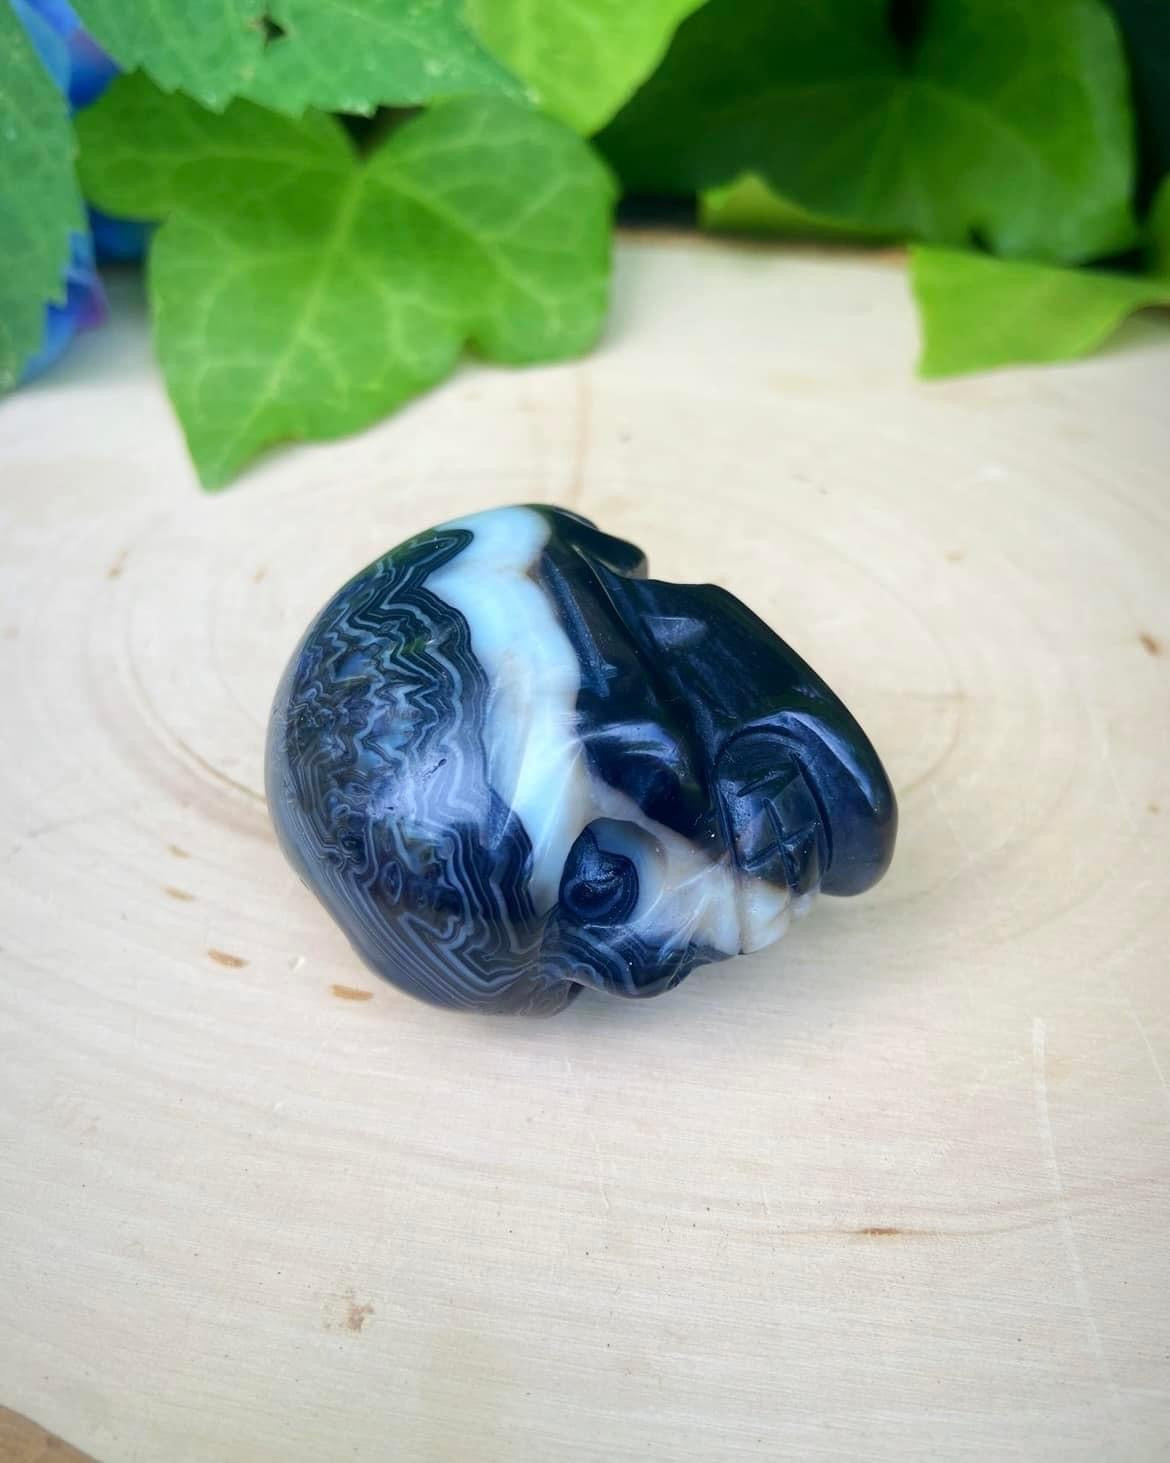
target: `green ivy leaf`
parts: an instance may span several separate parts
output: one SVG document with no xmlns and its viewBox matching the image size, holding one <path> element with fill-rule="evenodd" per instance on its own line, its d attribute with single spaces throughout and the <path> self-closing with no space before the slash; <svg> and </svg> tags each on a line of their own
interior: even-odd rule
<svg viewBox="0 0 1170 1463">
<path fill-rule="evenodd" d="M 1128 245 L 1135 235 L 1129 205 L 1133 181 L 1132 121 L 1124 62 L 1113 18 L 1098 0 L 928 0 L 918 35 L 899 39 L 888 25 L 888 0 L 820 0 L 812 5 L 787 0 L 712 0 L 681 26 L 662 66 L 599 140 L 627 183 L 635 189 L 691 192 L 723 183 L 751 170 L 799 207 L 895 237 L 961 244 L 979 232 L 998 253 L 1064 260 L 1091 258 Z"/>
<path fill-rule="evenodd" d="M 449 373 L 466 342 L 496 361 L 522 363 L 572 356 L 590 347 L 599 332 L 606 304 L 613 183 L 589 146 L 550 118 L 502 98 L 462 98 L 443 103 L 402 126 L 372 154 L 359 159 L 336 120 L 315 112 L 293 121 L 240 101 L 218 116 L 129 76 L 79 119 L 84 187 L 94 203 L 116 214 L 166 218 L 151 249 L 150 288 L 156 343 L 167 384 L 203 483 L 218 488 L 263 447 L 283 440 L 332 438 L 367 425 Z"/>
<path fill-rule="evenodd" d="M 86 28 L 125 71 L 143 67 L 165 90 L 182 90 L 213 108 L 221 108 L 253 79 L 260 64 L 265 42 L 264 0 L 148 0 L 73 0 L 74 8 Z"/>
<path fill-rule="evenodd" d="M 920 246 L 912 250 L 911 279 L 922 322 L 923 348 L 918 371 L 924 377 L 938 377 L 1020 363 L 1047 363 L 1078 358 L 1094 350 L 1134 311 L 1153 305 L 1170 306 L 1170 277 L 1133 276 L 1016 261 L 997 260 L 977 253 Z"/>
<path fill-rule="evenodd" d="M 522 95 L 522 87 L 481 45 L 463 19 L 460 0 L 268 0 L 267 13 L 284 31 L 269 43 L 254 82 L 244 90 L 251 99 L 296 115 L 308 107 L 368 115 L 378 105 L 412 106 L 461 93 Z"/>
<path fill-rule="evenodd" d="M 472 26 L 489 49 L 529 84 L 540 106 L 586 136 L 594 132 L 612 117 L 659 63 L 677 26 L 705 0 L 538 0 L 467 0 L 467 15 Z"/>
<path fill-rule="evenodd" d="M 1149 222 L 1151 264 L 1154 272 L 1170 277 L 1170 173 L 1163 182 L 1151 208 Z"/>
<path fill-rule="evenodd" d="M 463 21 L 458 0 L 151 0 L 151 4 L 115 0 L 77 0 L 76 8 L 87 27 L 124 69 L 143 68 L 164 90 L 185 92 L 217 111 L 241 94 L 295 116 L 309 107 L 368 114 L 379 105 L 413 105 L 460 92 L 520 93 L 517 82 L 485 51 Z"/>
<path fill-rule="evenodd" d="M 15 385 L 26 360 L 36 352 L 42 342 L 46 302 L 62 300 L 70 231 L 85 227 L 83 209 L 73 170 L 74 145 L 65 102 L 39 60 L 9 3 L 0 0 L 0 261 L 0 391 Z"/>
<path fill-rule="evenodd" d="M 705 191 L 699 199 L 699 218 L 702 226 L 715 232 L 752 234 L 830 242 L 869 244 L 888 242 L 888 237 L 856 225 L 806 210 L 778 194 L 756 175 L 746 174 L 731 184 Z"/>
</svg>

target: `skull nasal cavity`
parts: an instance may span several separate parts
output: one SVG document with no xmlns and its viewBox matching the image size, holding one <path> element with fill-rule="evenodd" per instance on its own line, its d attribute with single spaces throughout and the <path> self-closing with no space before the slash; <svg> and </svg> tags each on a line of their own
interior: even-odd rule
<svg viewBox="0 0 1170 1463">
<path fill-rule="evenodd" d="M 560 913 L 581 924 L 616 924 L 627 920 L 637 903 L 639 883 L 635 865 L 629 857 L 602 848 L 592 827 L 587 827 L 577 838 L 567 856 L 559 891 Z"/>
</svg>

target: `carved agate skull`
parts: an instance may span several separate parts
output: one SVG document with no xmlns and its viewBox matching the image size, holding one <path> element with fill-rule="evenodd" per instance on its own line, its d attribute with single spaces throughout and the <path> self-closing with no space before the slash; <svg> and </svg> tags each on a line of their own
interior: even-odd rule
<svg viewBox="0 0 1170 1463">
<path fill-rule="evenodd" d="M 882 876 L 892 857 L 898 816 L 890 783 L 868 738 L 823 680 L 746 607 L 721 588 L 649 580 L 643 553 L 564 509 L 528 505 L 492 510 L 424 532 L 375 561 L 334 596 L 305 634 L 279 686 L 269 732 L 267 778 L 270 809 L 285 853 L 373 969 L 410 993 L 444 1006 L 500 1012 L 555 1013 L 587 985 L 622 996 L 648 996 L 673 988 L 696 966 L 768 946 L 816 896 L 860 894 Z"/>
</svg>

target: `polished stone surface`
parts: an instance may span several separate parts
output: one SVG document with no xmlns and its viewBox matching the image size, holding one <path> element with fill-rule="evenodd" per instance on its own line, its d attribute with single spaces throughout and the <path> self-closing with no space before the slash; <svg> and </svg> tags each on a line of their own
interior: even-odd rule
<svg viewBox="0 0 1170 1463">
<path fill-rule="evenodd" d="M 433 528 L 382 556 L 340 590 L 311 625 L 282 678 L 269 726 L 268 802 L 284 851 L 371 968 L 405 990 L 442 1006 L 500 1012 L 553 1013 L 587 986 L 622 996 L 649 996 L 671 989 L 698 965 L 763 948 L 782 936 L 791 916 L 805 913 L 816 893 L 859 894 L 879 879 L 892 858 L 897 820 L 895 797 L 874 748 L 841 702 L 805 662 L 729 592 L 711 585 L 678 585 L 648 579 L 643 552 L 564 509 L 528 506 L 495 509 Z"/>
</svg>

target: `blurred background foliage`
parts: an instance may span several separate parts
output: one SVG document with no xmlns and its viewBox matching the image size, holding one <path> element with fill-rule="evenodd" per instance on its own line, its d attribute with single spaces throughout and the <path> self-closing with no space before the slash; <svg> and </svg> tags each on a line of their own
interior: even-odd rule
<svg viewBox="0 0 1170 1463">
<path fill-rule="evenodd" d="M 364 426 L 449 373 L 464 347 L 507 364 L 563 358 L 588 350 L 604 325 L 613 212 L 683 221 L 702 229 L 866 247 L 904 245 L 924 342 L 919 369 L 926 376 L 1076 357 L 1094 348 L 1133 310 L 1170 304 L 1170 0 L 579 0 L 157 0 L 149 7 L 99 0 L 0 0 L 0 386 L 48 369 L 74 333 L 102 319 L 100 261 L 149 255 L 149 295 L 158 357 L 202 482 L 218 488 L 270 443 L 335 435 Z"/>
</svg>

